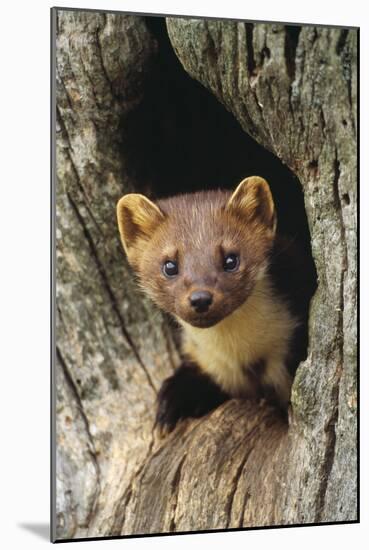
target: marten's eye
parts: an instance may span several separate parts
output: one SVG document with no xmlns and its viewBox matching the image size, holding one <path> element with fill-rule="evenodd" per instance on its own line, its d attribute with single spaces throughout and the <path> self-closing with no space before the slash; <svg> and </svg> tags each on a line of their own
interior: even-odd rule
<svg viewBox="0 0 369 550">
<path fill-rule="evenodd" d="M 223 263 L 223 267 L 224 271 L 231 272 L 236 271 L 239 266 L 239 256 L 235 254 L 229 254 L 225 256 Z"/>
<path fill-rule="evenodd" d="M 172 277 L 178 274 L 178 265 L 176 261 L 172 260 L 167 260 L 163 265 L 163 273 L 168 277 Z"/>
</svg>

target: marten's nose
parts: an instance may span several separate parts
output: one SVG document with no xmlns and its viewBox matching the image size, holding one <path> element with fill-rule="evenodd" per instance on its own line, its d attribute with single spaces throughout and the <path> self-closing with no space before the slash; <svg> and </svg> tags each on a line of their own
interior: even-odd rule
<svg viewBox="0 0 369 550">
<path fill-rule="evenodd" d="M 191 305 L 198 313 L 202 313 L 207 311 L 213 300 L 212 294 L 210 292 L 203 290 L 193 292 L 190 296 L 189 299 Z"/>
</svg>

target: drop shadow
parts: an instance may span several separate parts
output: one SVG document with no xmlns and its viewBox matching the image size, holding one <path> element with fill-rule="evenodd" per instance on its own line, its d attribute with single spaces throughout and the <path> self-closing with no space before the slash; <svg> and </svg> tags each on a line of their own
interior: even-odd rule
<svg viewBox="0 0 369 550">
<path fill-rule="evenodd" d="M 28 531 L 36 535 L 40 538 L 44 540 L 50 541 L 50 527 L 48 523 L 19 523 L 18 526 L 23 529 Z"/>
</svg>

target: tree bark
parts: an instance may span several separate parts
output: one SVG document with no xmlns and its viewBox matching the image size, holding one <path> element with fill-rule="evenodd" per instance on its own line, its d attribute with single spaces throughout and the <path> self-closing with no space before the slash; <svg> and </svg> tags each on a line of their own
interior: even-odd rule
<svg viewBox="0 0 369 550">
<path fill-rule="evenodd" d="M 142 17 L 62 10 L 57 13 L 57 427 L 57 538 L 70 538 L 337 521 L 351 521 L 357 519 L 356 400 L 356 62 L 357 34 L 355 30 L 167 18 L 170 41 L 185 70 L 208 89 L 240 123 L 244 131 L 284 162 L 297 175 L 302 185 L 319 285 L 311 305 L 308 358 L 299 367 L 293 385 L 289 427 L 284 424 L 267 404 L 231 400 L 203 419 L 183 421 L 169 437 L 159 441 L 153 429 L 156 394 L 164 378 L 172 373 L 179 360 L 175 337 L 166 319 L 139 293 L 120 246 L 115 219 L 115 203 L 122 194 L 150 185 L 129 168 L 131 159 L 124 124 L 139 109 L 158 56 L 158 43 Z"/>
<path fill-rule="evenodd" d="M 56 331 L 57 357 L 56 373 L 57 381 L 57 538 L 110 535 L 115 508 L 130 485 L 130 479 L 147 454 L 151 444 L 156 394 L 164 378 L 172 373 L 177 360 L 177 352 L 172 337 L 162 316 L 138 291 L 124 256 L 117 231 L 115 207 L 120 196 L 135 189 L 135 180 L 126 174 L 121 128 L 125 119 L 141 101 L 145 74 L 155 58 L 156 44 L 149 34 L 141 18 L 62 10 L 57 15 L 57 205 L 57 327 Z"/>
</svg>

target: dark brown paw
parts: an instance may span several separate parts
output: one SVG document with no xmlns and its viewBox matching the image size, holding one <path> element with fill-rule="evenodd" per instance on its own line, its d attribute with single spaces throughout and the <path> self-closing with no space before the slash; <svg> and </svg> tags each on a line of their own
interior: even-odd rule
<svg viewBox="0 0 369 550">
<path fill-rule="evenodd" d="M 160 435 L 165 435 L 173 430 L 178 422 L 182 419 L 190 417 L 201 417 L 224 402 L 228 397 L 214 382 L 195 365 L 191 363 L 184 363 L 173 375 L 165 380 L 158 394 L 158 405 L 156 419 L 156 424 Z"/>
</svg>

